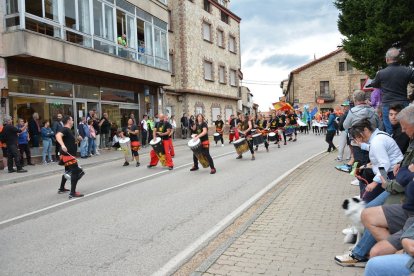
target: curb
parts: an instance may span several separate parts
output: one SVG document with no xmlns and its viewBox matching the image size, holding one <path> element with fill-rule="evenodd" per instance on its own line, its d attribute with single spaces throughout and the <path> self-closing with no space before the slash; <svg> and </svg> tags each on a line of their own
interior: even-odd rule
<svg viewBox="0 0 414 276">
<path fill-rule="evenodd" d="M 294 171 L 313 159 L 327 152 L 325 150 L 312 156 L 298 164 L 294 167 L 283 174 L 249 199 L 238 208 L 205 233 L 193 243 L 167 262 L 164 266 L 152 274 L 153 276 L 164 275 L 172 275 L 193 257 L 196 253 L 204 248 L 241 215 L 252 206 L 264 195 L 281 182 Z M 226 247 L 227 241 L 224 246 L 221 246 L 210 256 L 194 271 L 192 275 L 196 276 L 202 274 L 198 270 L 203 271 L 205 267 L 209 267 L 213 264 L 210 262 L 214 259 L 213 263 L 221 254 L 217 256 L 216 251 L 220 252 L 228 248 Z M 283 188 L 281 192 L 276 194 L 278 195 L 285 189 Z M 242 233 L 245 231 L 242 227 Z M 231 237 L 227 240 L 230 240 L 234 237 Z M 236 236 L 239 232 L 238 229 Z M 259 212 L 262 208 L 259 208 Z M 254 223 L 254 220 L 250 221 Z"/>
</svg>

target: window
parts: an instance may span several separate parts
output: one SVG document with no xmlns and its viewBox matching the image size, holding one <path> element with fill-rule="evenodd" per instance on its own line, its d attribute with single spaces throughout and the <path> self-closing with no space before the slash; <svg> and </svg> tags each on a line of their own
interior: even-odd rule
<svg viewBox="0 0 414 276">
<path fill-rule="evenodd" d="M 224 84 L 225 82 L 226 84 L 225 73 L 225 67 L 223 66 L 219 66 L 219 82 Z"/>
<path fill-rule="evenodd" d="M 154 42 L 155 56 L 158 57 L 162 58 L 166 60 L 167 58 L 167 36 L 165 32 L 157 29 L 155 29 L 154 32 Z"/>
<path fill-rule="evenodd" d="M 339 72 L 344 72 L 345 70 L 345 62 L 339 62 Z"/>
<path fill-rule="evenodd" d="M 224 13 L 226 12 L 221 11 L 221 21 L 226 22 L 224 23 L 229 24 L 229 18 L 228 14 Z"/>
<path fill-rule="evenodd" d="M 217 33 L 217 43 L 219 47 L 224 48 L 224 32 L 220 30 L 218 30 Z"/>
<path fill-rule="evenodd" d="M 210 12 L 211 10 L 211 5 L 209 1 L 210 0 L 204 0 L 204 9 L 205 11 Z"/>
<path fill-rule="evenodd" d="M 230 70 L 230 85 L 232 86 L 236 86 L 236 71 L 234 70 Z"/>
<path fill-rule="evenodd" d="M 235 37 L 231 36 L 229 38 L 229 51 L 235 53 L 236 51 L 236 46 Z"/>
<path fill-rule="evenodd" d="M 17 13 L 19 12 L 18 9 L 18 0 L 7 0 L 6 3 L 6 10 L 8 15 L 11 14 Z"/>
<path fill-rule="evenodd" d="M 174 60 L 174 56 L 173 54 L 169 54 L 169 67 L 170 65 L 169 69 L 171 73 L 171 75 L 175 75 L 175 69 Z"/>
<path fill-rule="evenodd" d="M 47 18 L 53 20 L 57 22 L 59 21 L 58 10 L 58 0 L 44 0 L 44 6 L 45 18 Z"/>
<path fill-rule="evenodd" d="M 353 70 L 353 66 L 352 66 L 351 62 L 347 62 L 347 71 L 352 71 Z"/>
<path fill-rule="evenodd" d="M 221 111 L 220 107 L 216 107 L 212 108 L 212 118 L 211 123 L 214 124 L 214 123 L 217 119 L 217 116 L 220 115 L 221 115 Z"/>
<path fill-rule="evenodd" d="M 105 4 L 104 4 L 97 0 L 94 0 L 93 4 L 94 14 L 94 31 L 95 35 L 102 37 L 111 41 L 115 41 L 114 30 L 114 23 L 113 8 Z M 65 3 L 67 2 L 69 1 L 65 1 Z"/>
<path fill-rule="evenodd" d="M 39 17 L 45 18 L 53 20 L 57 22 L 59 21 L 58 10 L 58 0 L 25 0 L 25 4 L 26 12 L 35 15 Z M 17 3 L 13 4 L 13 0 L 7 8 L 9 9 L 13 8 L 17 13 Z"/>
<path fill-rule="evenodd" d="M 231 108 L 226 108 L 225 111 L 225 120 L 223 121 L 227 122 L 230 118 L 230 117 L 233 113 L 233 109 Z"/>
<path fill-rule="evenodd" d="M 40 17 L 43 17 L 42 6 L 42 0 L 25 0 L 25 4 L 26 12 Z"/>
<path fill-rule="evenodd" d="M 209 23 L 203 22 L 203 39 L 207 41 L 211 41 L 211 25 Z"/>
<path fill-rule="evenodd" d="M 118 9 L 117 9 L 116 13 L 117 17 L 117 38 L 122 37 L 123 33 L 124 34 L 126 35 L 127 47 L 133 48 L 136 49 L 135 28 L 136 30 L 134 18 L 130 15 Z"/>
<path fill-rule="evenodd" d="M 213 80 L 212 63 L 208 61 L 204 61 L 204 79 L 207 80 L 211 81 Z"/>
<path fill-rule="evenodd" d="M 329 88 L 329 81 L 321 81 L 320 84 L 320 93 L 323 94 L 328 94 L 330 93 Z"/>
<path fill-rule="evenodd" d="M 203 114 L 203 107 L 198 106 L 194 109 L 196 110 L 195 114 L 198 115 L 199 114 Z"/>
</svg>

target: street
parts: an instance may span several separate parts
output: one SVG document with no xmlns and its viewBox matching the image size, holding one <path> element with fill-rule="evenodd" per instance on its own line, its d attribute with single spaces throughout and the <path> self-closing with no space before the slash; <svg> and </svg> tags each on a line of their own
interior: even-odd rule
<svg viewBox="0 0 414 276">
<path fill-rule="evenodd" d="M 218 173 L 210 176 L 208 168 L 193 172 L 188 171 L 192 165 L 192 152 L 187 146 L 177 147 L 173 172 L 159 166 L 149 169 L 145 167 L 149 162 L 149 154 L 141 155 L 141 167 L 136 168 L 133 163 L 128 167 L 122 167 L 122 159 L 106 163 L 86 169 L 86 175 L 78 183 L 78 190 L 86 195 L 84 199 L 68 200 L 67 194 L 61 195 L 56 193 L 60 182 L 61 174 L 35 179 L 30 179 L 21 183 L 0 186 L 1 209 L 0 214 L 0 265 L 3 275 L 21 275 L 25 274 L 50 275 L 149 275 L 153 273 L 229 214 L 270 183 L 292 167 L 327 147 L 323 136 L 298 135 L 298 141 L 279 148 L 271 143 L 269 154 L 261 144 L 255 161 L 250 161 L 251 153 L 245 153 L 243 160 L 235 160 L 236 154 L 233 146 L 226 143 L 224 147 L 212 146 L 210 150 Z M 337 156 L 332 153 L 332 160 Z"/>
</svg>

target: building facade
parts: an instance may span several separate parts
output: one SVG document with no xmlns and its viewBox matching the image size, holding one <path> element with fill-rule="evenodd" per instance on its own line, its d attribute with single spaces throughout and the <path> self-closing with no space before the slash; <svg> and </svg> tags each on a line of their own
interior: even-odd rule
<svg viewBox="0 0 414 276">
<path fill-rule="evenodd" d="M 241 86 L 240 88 L 241 96 L 241 100 L 239 100 L 239 103 L 238 110 L 241 110 L 241 113 L 246 114 L 254 114 L 253 109 L 254 104 L 253 101 L 253 95 L 248 87 L 244 86 Z"/>
<path fill-rule="evenodd" d="M 232 114 L 237 114 L 237 102 L 240 98 L 239 93 L 239 80 L 241 76 L 240 68 L 241 64 L 240 49 L 240 18 L 229 10 L 227 0 L 216 1 L 212 0 L 178 0 L 169 2 L 170 16 L 169 32 L 170 58 L 170 68 L 172 75 L 171 85 L 164 88 L 165 113 L 174 114 L 178 119 L 185 113 L 192 115 L 202 113 L 208 121 L 210 127 L 219 115 L 226 121 Z"/>
<path fill-rule="evenodd" d="M 339 49 L 300 67 L 291 72 L 286 86 L 285 81 L 280 84 L 286 97 L 286 101 L 296 106 L 302 107 L 305 105 L 312 107 L 316 106 L 323 110 L 330 108 L 334 108 L 342 104 L 344 101 L 352 99 L 353 90 L 361 89 L 361 85 L 366 80 L 366 75 L 352 67 L 351 63 L 347 62 L 352 59 L 341 47 Z"/>
<path fill-rule="evenodd" d="M 145 114 L 152 116 L 157 113 L 162 105 L 162 87 L 171 83 L 168 57 L 168 13 L 167 0 L 40 0 L 2 0 L 0 4 L 0 87 L 8 91 L 8 96 L 2 103 L 0 121 L 6 113 L 12 115 L 14 119 L 20 118 L 29 119 L 34 112 L 39 113 L 41 120 L 53 120 L 57 113 L 72 115 L 76 124 L 80 117 L 85 116 L 89 110 L 96 109 L 99 115 L 106 112 L 115 127 L 125 126 L 131 113 L 137 118 Z"/>
</svg>

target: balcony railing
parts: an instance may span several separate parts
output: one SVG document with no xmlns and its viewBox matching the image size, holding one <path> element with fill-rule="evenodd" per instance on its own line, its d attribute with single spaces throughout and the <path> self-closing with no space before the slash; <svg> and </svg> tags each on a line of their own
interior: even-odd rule
<svg viewBox="0 0 414 276">
<path fill-rule="evenodd" d="M 316 91 L 315 94 L 315 102 L 318 102 L 318 100 L 323 100 L 325 102 L 334 102 L 335 100 L 335 90 L 330 90 L 332 91 Z"/>
</svg>

